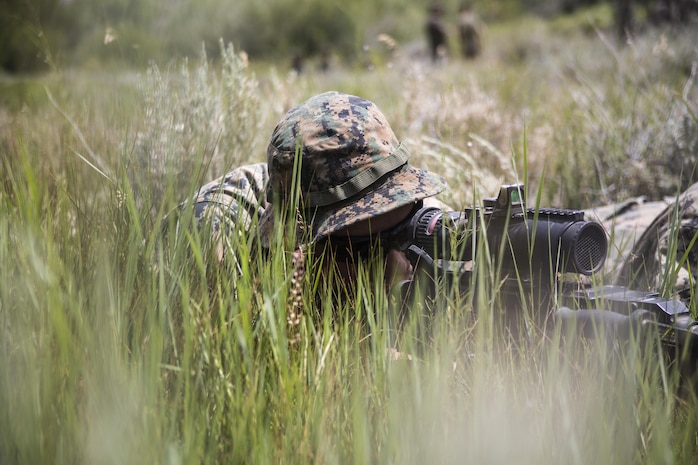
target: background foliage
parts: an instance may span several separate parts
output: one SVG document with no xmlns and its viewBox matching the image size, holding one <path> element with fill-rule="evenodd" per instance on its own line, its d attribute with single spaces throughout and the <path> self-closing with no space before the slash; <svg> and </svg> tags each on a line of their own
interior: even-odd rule
<svg viewBox="0 0 698 465">
<path fill-rule="evenodd" d="M 353 62 L 361 58 L 363 47 L 375 45 L 377 34 L 387 34 L 403 44 L 422 39 L 422 27 L 430 0 L 403 1 L 397 0 L 359 0 L 350 2 L 311 0 L 266 0 L 262 1 L 242 0 L 231 2 L 216 0 L 103 0 L 1 0 L 0 5 L 0 68 L 13 73 L 47 69 L 50 65 L 71 66 L 99 63 L 132 66 L 145 66 L 152 60 L 162 63 L 172 58 L 197 55 L 202 41 L 210 55 L 214 56 L 219 39 L 229 42 L 255 59 L 289 59 L 294 54 L 312 57 L 329 51 L 345 62 Z M 488 23 L 507 21 L 529 15 L 556 16 L 572 12 L 583 6 L 601 3 L 613 8 L 614 0 L 551 0 L 544 2 L 525 0 L 499 0 L 495 2 L 477 1 L 471 3 Z M 453 22 L 459 4 L 459 0 L 440 0 L 450 17 L 446 20 Z M 646 13 L 636 5 L 638 18 Z M 661 0 L 640 3 L 661 4 Z"/>
</svg>

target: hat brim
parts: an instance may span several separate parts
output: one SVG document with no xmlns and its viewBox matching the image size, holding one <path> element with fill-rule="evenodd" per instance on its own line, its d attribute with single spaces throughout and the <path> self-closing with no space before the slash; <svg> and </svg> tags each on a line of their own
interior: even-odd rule
<svg viewBox="0 0 698 465">
<path fill-rule="evenodd" d="M 447 185 L 442 177 L 428 171 L 413 167 L 406 162 L 402 167 L 385 175 L 383 179 L 375 185 L 342 203 L 316 209 L 312 218 L 305 219 L 312 224 L 309 241 L 314 242 L 361 221 L 381 215 L 401 207 L 435 195 L 444 190 Z M 260 242 L 262 246 L 268 248 L 273 241 L 276 228 L 274 226 L 276 213 L 273 205 L 265 210 L 259 221 Z"/>
</svg>

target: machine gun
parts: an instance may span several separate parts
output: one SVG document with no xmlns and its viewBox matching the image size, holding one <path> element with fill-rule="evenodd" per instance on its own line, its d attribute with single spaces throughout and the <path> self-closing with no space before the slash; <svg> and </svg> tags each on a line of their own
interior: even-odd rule
<svg viewBox="0 0 698 465">
<path fill-rule="evenodd" d="M 438 281 L 454 284 L 466 292 L 478 279 L 476 268 L 472 265 L 482 253 L 489 269 L 504 277 L 501 292 L 508 312 L 522 302 L 522 293 L 529 293 L 536 308 L 541 309 L 536 316 L 539 322 L 557 322 L 565 326 L 573 324 L 584 335 L 590 335 L 602 326 L 617 337 L 627 337 L 631 334 L 657 334 L 668 356 L 694 371 L 698 360 L 698 323 L 692 318 L 688 307 L 679 300 L 664 298 L 656 293 L 634 290 L 615 285 L 597 285 L 589 281 L 565 280 L 566 275 L 591 276 L 603 267 L 607 254 L 608 244 L 605 230 L 598 223 L 585 221 L 583 211 L 526 207 L 523 184 L 502 186 L 497 198 L 485 199 L 482 205 L 459 211 L 444 211 L 437 208 L 423 208 L 416 212 L 403 233 L 400 245 L 414 266 L 416 275 L 433 292 Z M 403 283 L 403 298 L 408 300 L 415 286 L 415 280 Z M 554 301 L 557 309 L 551 310 Z"/>
</svg>

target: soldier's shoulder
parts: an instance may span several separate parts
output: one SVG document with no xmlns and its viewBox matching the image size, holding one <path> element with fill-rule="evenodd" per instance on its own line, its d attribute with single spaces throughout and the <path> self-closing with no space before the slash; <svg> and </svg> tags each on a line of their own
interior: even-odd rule
<svg viewBox="0 0 698 465">
<path fill-rule="evenodd" d="M 620 203 L 595 207 L 584 211 L 586 220 L 600 223 L 606 231 L 609 237 L 609 255 L 606 266 L 610 270 L 615 270 L 623 260 L 624 256 L 633 249 L 637 241 L 655 220 L 659 216 L 663 213 L 670 204 L 669 200 L 655 201 L 649 201 L 644 197 L 636 197 Z"/>
<path fill-rule="evenodd" d="M 678 202 L 684 216 L 698 213 L 698 183 L 694 183 L 679 196 L 669 196 L 661 200 L 649 201 L 643 196 L 632 198 L 620 203 L 595 207 L 584 210 L 586 219 L 619 229 L 643 229 L 650 225 L 659 215 L 666 211 L 669 206 L 674 205 Z"/>
<path fill-rule="evenodd" d="M 609 228 L 620 229 L 643 229 L 649 225 L 671 203 L 670 199 L 658 201 L 649 201 L 643 196 L 629 199 L 623 202 L 619 203 L 595 207 L 584 210 L 586 220 L 599 222 Z"/>
</svg>

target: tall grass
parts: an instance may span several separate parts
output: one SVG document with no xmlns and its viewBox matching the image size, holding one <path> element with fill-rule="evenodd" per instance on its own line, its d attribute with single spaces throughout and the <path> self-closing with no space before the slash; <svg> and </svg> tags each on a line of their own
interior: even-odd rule
<svg viewBox="0 0 698 465">
<path fill-rule="evenodd" d="M 333 304 L 332 295 L 307 272 L 302 285 L 301 307 L 293 306 L 292 249 L 280 241 L 267 259 L 255 253 L 249 236 L 229 236 L 231 252 L 217 265 L 208 233 L 193 227 L 191 207 L 184 207 L 176 224 L 169 212 L 204 182 L 240 162 L 262 160 L 267 135 L 287 107 L 328 88 L 357 93 L 378 103 L 413 152 L 415 163 L 444 173 L 451 186 L 443 198 L 456 209 L 495 192 L 501 182 L 527 181 L 532 193 L 543 179 L 539 199 L 561 206 L 589 206 L 591 201 L 620 199 L 622 195 L 675 193 L 686 179 L 672 177 L 675 164 L 652 165 L 653 157 L 694 154 L 696 93 L 690 65 L 696 63 L 695 33 L 665 37 L 667 46 L 683 55 L 638 55 L 636 51 L 662 45 L 662 36 L 647 35 L 628 48 L 602 42 L 597 35 L 575 37 L 575 45 L 562 45 L 540 25 L 543 41 L 516 64 L 502 58 L 515 31 L 494 31 L 493 43 L 502 42 L 479 63 L 466 65 L 454 60 L 438 69 L 404 59 L 370 72 L 355 69 L 314 76 L 287 76 L 280 70 L 247 69 L 242 54 L 222 46 L 222 64 L 213 66 L 208 60 L 114 77 L 66 74 L 36 81 L 35 100 L 1 116 L 0 259 L 0 460 L 4 463 L 472 463 L 690 463 L 698 451 L 694 394 L 678 397 L 676 374 L 642 345 L 621 349 L 600 343 L 565 351 L 533 332 L 509 338 L 501 329 L 500 277 L 483 259 L 474 265 L 483 278 L 464 296 L 443 288 L 436 306 L 417 305 L 398 323 L 393 302 L 368 268 L 361 276 L 354 304 Z M 634 186 L 623 164 L 636 159 L 666 181 Z M 472 300 L 479 302 L 477 318 L 473 318 Z"/>
</svg>

